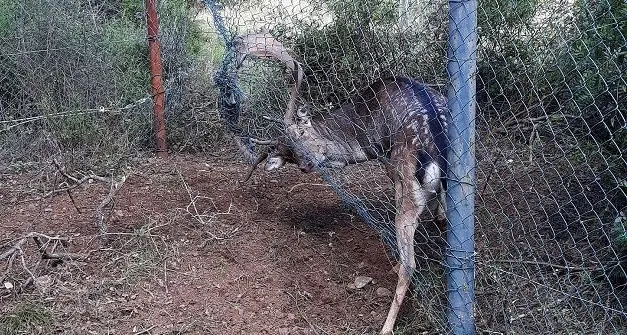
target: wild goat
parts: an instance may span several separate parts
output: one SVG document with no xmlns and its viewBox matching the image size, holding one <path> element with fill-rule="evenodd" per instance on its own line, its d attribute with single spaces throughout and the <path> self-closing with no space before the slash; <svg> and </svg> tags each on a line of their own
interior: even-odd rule
<svg viewBox="0 0 627 335">
<path fill-rule="evenodd" d="M 416 267 L 414 255 L 414 236 L 420 216 L 427 207 L 437 212 L 436 218 L 441 224 L 444 220 L 444 174 L 446 170 L 447 126 L 447 101 L 441 94 L 423 84 L 410 79 L 399 77 L 376 81 L 347 103 L 330 112 L 310 117 L 305 108 L 296 106 L 303 73 L 300 66 L 280 43 L 269 34 L 252 34 L 238 38 L 238 67 L 248 54 L 262 58 L 279 60 L 291 70 L 294 76 L 294 81 L 283 119 L 286 135 L 274 140 L 261 141 L 252 139 L 256 143 L 270 145 L 272 149 L 257 158 L 247 177 L 267 157 L 266 170 L 278 169 L 287 163 L 297 164 L 304 173 L 323 168 L 334 168 L 375 159 L 382 161 L 394 186 L 396 207 L 395 224 L 400 261 L 402 265 L 398 272 L 398 282 L 393 300 L 381 334 L 391 334 L 401 305 L 410 284 L 412 274 Z"/>
</svg>

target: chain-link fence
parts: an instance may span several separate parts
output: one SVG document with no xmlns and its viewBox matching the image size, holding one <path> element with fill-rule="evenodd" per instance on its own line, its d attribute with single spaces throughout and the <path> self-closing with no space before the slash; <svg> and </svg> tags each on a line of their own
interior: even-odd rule
<svg viewBox="0 0 627 335">
<path fill-rule="evenodd" d="M 480 1 L 478 21 L 476 141 L 476 214 L 475 243 L 476 297 L 474 313 L 477 331 L 486 333 L 617 334 L 626 332 L 627 183 L 626 62 L 627 7 L 623 0 L 507 1 Z M 401 212 L 398 187 L 394 188 L 384 167 L 390 162 L 397 171 L 404 162 L 393 163 L 393 134 L 381 135 L 376 125 L 400 122 L 388 116 L 378 117 L 399 94 L 384 90 L 389 102 L 378 96 L 377 79 L 400 75 L 428 84 L 430 91 L 445 93 L 449 83 L 447 71 L 448 2 L 294 0 L 278 2 L 262 1 L 206 1 L 214 11 L 219 33 L 226 39 L 227 52 L 223 68 L 216 76 L 224 109 L 242 148 L 253 153 L 249 158 L 264 157 L 265 144 L 272 144 L 268 161 L 276 164 L 276 158 L 295 163 L 305 170 L 310 162 L 338 193 L 396 251 L 394 221 Z M 415 240 L 416 268 L 413 277 L 415 303 L 424 316 L 409 326 L 410 333 L 446 331 L 447 300 L 445 275 L 446 233 L 426 218 L 418 226 Z M 237 37 L 260 32 L 280 42 L 271 53 L 255 52 L 240 64 Z M 284 114 L 292 108 L 298 120 L 311 123 L 325 143 L 317 147 L 293 129 Z M 337 169 L 327 164 L 335 149 L 348 161 L 374 160 Z M 414 157 L 420 167 L 427 169 L 435 157 Z M 374 101 L 376 106 L 365 115 L 359 112 Z M 302 83 L 298 84 L 298 69 L 303 69 Z M 459 26 L 473 21 L 461 19 Z M 346 117 L 357 110 L 358 117 Z M 322 150 L 326 157 L 315 156 Z"/>
<path fill-rule="evenodd" d="M 478 4 L 478 23 L 476 140 L 475 295 L 474 316 L 478 333 L 614 334 L 627 333 L 627 204 L 626 37 L 627 6 L 623 0 L 484 0 Z M 380 90 L 380 78 L 401 77 L 413 78 L 411 94 L 427 97 L 418 103 L 430 111 L 430 97 L 445 96 L 450 85 L 448 69 L 449 4 L 445 1 L 348 0 L 207 1 L 216 16 L 201 15 L 219 26 L 215 35 L 206 37 L 189 19 L 186 0 L 163 0 L 159 2 L 161 47 L 164 72 L 169 141 L 175 150 L 200 149 L 220 135 L 209 112 L 218 93 L 206 83 L 218 64 L 192 64 L 193 58 L 219 63 L 212 55 L 225 53 L 224 63 L 215 76 L 227 129 L 238 136 L 240 146 L 259 159 L 266 150 L 263 140 L 284 139 L 272 145 L 268 161 L 287 160 L 308 169 L 307 163 L 323 164 L 308 148 L 286 133 L 285 114 L 300 68 L 303 78 L 294 101 L 294 116 L 307 119 L 320 130 L 328 130 L 323 148 L 342 148 L 343 152 L 375 159 L 339 169 L 321 166 L 318 170 L 340 197 L 383 237 L 393 254 L 397 252 L 394 224 L 399 211 L 397 190 L 392 182 L 404 160 L 387 170 L 392 150 L 383 137 L 378 126 L 396 123 L 389 113 L 373 119 L 372 104 L 407 96 L 400 84 Z M 153 142 L 145 14 L 142 1 L 92 1 L 0 0 L 0 168 L 19 169 L 21 165 L 62 154 L 67 165 L 117 167 L 138 149 L 150 147 Z M 447 229 L 425 217 L 416 229 L 412 301 L 420 315 L 406 327 L 408 333 L 445 333 L 448 308 L 446 279 Z M 286 71 L 286 63 L 250 58 L 238 63 L 236 36 L 265 32 L 275 38 L 299 64 Z M 438 157 L 402 156 L 417 160 L 425 170 Z M 355 110 L 369 111 L 360 118 L 341 119 Z M 346 140 L 362 136 L 356 145 Z"/>
<path fill-rule="evenodd" d="M 139 150 L 153 147 L 152 109 L 147 49 L 146 15 L 143 1 L 56 1 L 36 0 L 18 1 L 9 0 L 0 2 L 0 143 L 1 168 L 17 168 L 30 162 L 45 162 L 49 157 L 61 155 L 68 165 L 81 168 L 99 165 L 105 169 L 119 167 Z M 166 94 L 166 116 L 173 126 L 172 141 L 184 146 L 191 132 L 180 129 L 199 115 L 192 115 L 189 102 L 193 97 L 185 98 L 184 92 L 190 93 L 190 80 L 203 89 L 210 83 L 209 77 L 196 80 L 198 76 L 190 73 L 192 59 L 200 54 L 200 31 L 192 25 L 186 0 L 157 1 L 160 25 L 159 39 L 161 46 Z"/>
</svg>

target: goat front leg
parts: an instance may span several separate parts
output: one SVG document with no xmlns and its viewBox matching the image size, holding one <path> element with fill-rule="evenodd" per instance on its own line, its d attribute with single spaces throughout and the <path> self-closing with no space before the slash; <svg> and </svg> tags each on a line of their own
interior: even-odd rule
<svg viewBox="0 0 627 335">
<path fill-rule="evenodd" d="M 445 190 L 441 188 L 439 192 L 438 199 L 438 205 L 437 212 L 435 218 L 436 223 L 441 232 L 445 232 L 447 228 L 446 213 L 446 195 Z"/>
<path fill-rule="evenodd" d="M 399 251 L 400 263 L 398 274 L 398 280 L 393 300 L 384 325 L 381 334 L 388 335 L 393 333 L 394 325 L 402 303 L 410 285 L 412 275 L 416 267 L 414 248 L 414 237 L 418 222 L 418 218 L 425 208 L 426 204 L 426 199 L 420 185 L 414 177 L 413 174 L 404 174 L 411 176 L 409 181 L 400 181 L 395 183 L 397 210 L 397 215 L 395 221 L 397 240 L 397 246 Z"/>
</svg>

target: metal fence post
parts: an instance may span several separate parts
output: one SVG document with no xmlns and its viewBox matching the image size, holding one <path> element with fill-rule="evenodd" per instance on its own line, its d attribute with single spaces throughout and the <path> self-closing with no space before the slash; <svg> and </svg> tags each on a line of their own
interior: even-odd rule
<svg viewBox="0 0 627 335">
<path fill-rule="evenodd" d="M 447 215 L 449 222 L 447 241 L 449 250 L 446 259 L 448 268 L 447 291 L 449 307 L 447 313 L 448 324 L 451 334 L 473 334 L 475 330 L 474 318 L 474 204 L 476 187 L 474 142 L 475 128 L 475 115 L 477 28 L 477 1 L 451 0 L 449 4 L 449 32 L 448 63 L 447 67 L 450 79 L 450 85 L 448 93 L 450 111 L 452 120 L 449 130 L 450 145 L 448 157 L 449 163 L 447 199 Z"/>
<path fill-rule="evenodd" d="M 163 73 L 160 55 L 160 46 L 158 38 L 159 28 L 158 17 L 156 7 L 156 0 L 145 0 L 146 10 L 147 28 L 149 51 L 149 64 L 151 76 L 151 94 L 153 98 L 153 111 L 155 138 L 158 157 L 167 157 L 167 152 L 166 131 L 164 111 L 165 101 L 165 91 L 163 83 Z"/>
</svg>

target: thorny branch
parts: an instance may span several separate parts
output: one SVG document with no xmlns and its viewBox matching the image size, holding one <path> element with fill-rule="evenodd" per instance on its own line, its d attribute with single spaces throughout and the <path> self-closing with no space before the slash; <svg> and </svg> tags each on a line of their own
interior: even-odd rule
<svg viewBox="0 0 627 335">
<path fill-rule="evenodd" d="M 12 240 L 12 242 L 5 243 L 5 246 L 11 243 L 15 243 L 8 248 L 7 250 L 0 255 L 0 260 L 6 259 L 22 251 L 22 247 L 26 243 L 28 239 L 32 238 L 39 250 L 42 259 L 76 260 L 81 260 L 87 258 L 89 254 L 69 253 L 49 253 L 47 250 L 47 245 L 52 241 L 59 241 L 66 242 L 70 239 L 59 236 L 50 236 L 36 232 L 31 232 L 16 239 Z M 41 241 L 45 238 L 45 242 Z"/>
<path fill-rule="evenodd" d="M 80 176 L 75 176 L 67 172 L 65 168 L 60 165 L 55 159 L 52 163 L 57 170 L 65 179 L 65 180 L 52 190 L 41 195 L 35 198 L 24 200 L 27 201 L 35 201 L 47 198 L 55 195 L 59 193 L 67 192 L 73 204 L 79 213 L 81 212 L 77 206 L 72 195 L 71 195 L 70 191 L 87 182 L 94 181 L 92 180 L 99 181 L 106 183 L 111 183 L 111 178 L 99 176 L 91 172 L 84 174 L 82 172 Z"/>
<path fill-rule="evenodd" d="M 110 189 L 108 194 L 99 205 L 96 210 L 97 220 L 98 227 L 103 240 L 103 243 L 107 244 L 107 233 L 106 216 L 104 212 L 104 208 L 113 202 L 113 200 L 116 194 L 121 188 L 126 180 L 126 176 L 122 176 L 120 180 L 116 182 L 112 177 L 110 180 Z"/>
<path fill-rule="evenodd" d="M 179 170 L 179 176 L 184 187 L 187 193 L 190 200 L 190 203 L 186 206 L 185 211 L 197 221 L 204 227 L 206 227 L 210 224 L 213 219 L 219 215 L 223 215 L 232 214 L 231 212 L 233 204 L 229 204 L 228 210 L 224 212 L 213 213 L 209 215 L 199 213 L 198 207 L 196 202 L 200 199 L 209 199 L 199 195 L 192 195 L 192 191 L 182 175 Z M 240 227 L 236 227 L 228 233 L 223 233 L 221 237 L 209 231 L 203 231 L 208 235 L 214 240 L 226 240 L 238 231 Z M 209 241 L 205 241 L 200 248 L 203 248 Z M 209 216 L 208 220 L 204 219 L 208 216 Z M 218 209 L 217 208 L 214 203 L 214 208 Z"/>
<path fill-rule="evenodd" d="M 28 266 L 24 254 L 23 247 L 31 237 L 36 244 L 42 260 L 58 260 L 62 261 L 77 260 L 85 260 L 90 254 L 74 253 L 65 253 L 51 252 L 47 251 L 49 242 L 67 242 L 68 238 L 57 236 L 50 236 L 36 232 L 30 232 L 1 246 L 2 247 L 9 246 L 8 249 L 0 254 L 0 260 L 7 260 L 6 270 L 0 276 L 0 281 L 3 281 L 13 266 L 13 263 L 16 257 L 19 257 L 23 270 L 30 276 L 22 286 L 24 287 L 35 281 L 36 277 L 32 270 Z"/>
</svg>

